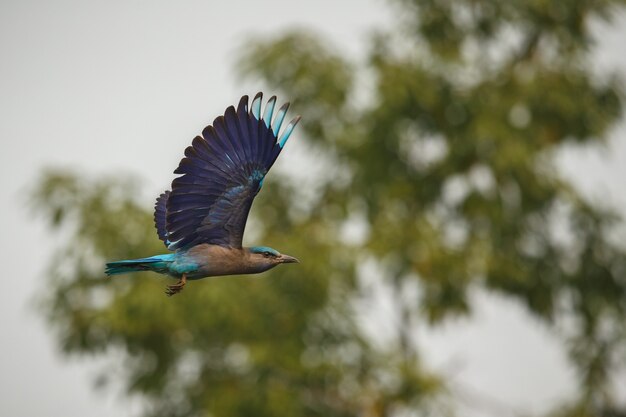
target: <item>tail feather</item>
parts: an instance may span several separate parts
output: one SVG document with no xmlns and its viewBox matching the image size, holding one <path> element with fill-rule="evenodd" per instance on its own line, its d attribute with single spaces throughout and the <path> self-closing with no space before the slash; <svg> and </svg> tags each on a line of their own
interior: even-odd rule
<svg viewBox="0 0 626 417">
<path fill-rule="evenodd" d="M 173 261 L 174 254 L 166 254 L 164 255 L 159 255 L 147 258 L 143 258 L 130 260 L 125 260 L 110 262 L 106 264 L 105 273 L 109 276 L 123 274 L 132 272 L 143 271 L 167 272 L 169 264 Z"/>
</svg>

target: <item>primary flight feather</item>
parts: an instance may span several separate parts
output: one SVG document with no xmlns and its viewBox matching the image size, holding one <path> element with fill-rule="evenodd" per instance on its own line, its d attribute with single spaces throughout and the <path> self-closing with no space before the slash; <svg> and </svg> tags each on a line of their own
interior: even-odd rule
<svg viewBox="0 0 626 417">
<path fill-rule="evenodd" d="M 282 105 L 272 120 L 276 102 L 275 95 L 269 99 L 261 116 L 262 93 L 257 93 L 249 108 L 248 97 L 243 95 L 236 110 L 232 105 L 199 135 L 185 151 L 185 156 L 174 173 L 181 175 L 172 182 L 171 191 L 166 191 L 157 198 L 154 215 L 155 224 L 158 236 L 172 253 L 145 258 L 106 263 L 106 275 L 112 275 L 148 270 L 178 278 L 178 282 L 167 287 L 166 294 L 171 296 L 181 291 L 188 280 L 198 279 L 211 276 L 260 273 L 282 263 L 297 263 L 297 259 L 265 246 L 242 247 L 242 240 L 247 219 L 253 200 L 262 187 L 264 178 L 282 150 L 301 116 L 294 118 L 279 135 L 289 104 Z"/>
</svg>

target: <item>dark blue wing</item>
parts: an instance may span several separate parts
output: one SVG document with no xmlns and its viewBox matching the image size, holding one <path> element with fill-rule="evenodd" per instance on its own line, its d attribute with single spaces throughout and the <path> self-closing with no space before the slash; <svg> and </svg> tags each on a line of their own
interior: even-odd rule
<svg viewBox="0 0 626 417">
<path fill-rule="evenodd" d="M 158 235 L 159 239 L 163 241 L 166 246 L 169 246 L 168 236 L 166 228 L 166 206 L 170 191 L 166 191 L 159 196 L 156 201 L 154 215 L 154 220 Z"/>
<path fill-rule="evenodd" d="M 258 92 L 248 110 L 248 96 L 242 97 L 236 110 L 231 106 L 201 133 L 185 151 L 185 156 L 174 173 L 183 174 L 172 182 L 172 190 L 167 201 L 166 227 L 170 250 L 184 248 L 204 243 L 240 248 L 248 214 L 254 198 L 260 189 L 265 176 L 275 161 L 300 118 L 298 117 L 291 121 L 279 139 L 278 134 L 289 104 L 280 108 L 272 123 L 272 116 L 276 99 L 272 96 L 265 107 L 265 113 L 261 118 L 261 104 L 262 94 Z"/>
</svg>

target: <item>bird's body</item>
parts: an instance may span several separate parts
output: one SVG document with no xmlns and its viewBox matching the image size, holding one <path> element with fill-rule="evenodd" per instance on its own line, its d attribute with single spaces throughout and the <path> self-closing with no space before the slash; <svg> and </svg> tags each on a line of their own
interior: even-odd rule
<svg viewBox="0 0 626 417">
<path fill-rule="evenodd" d="M 280 138 L 278 134 L 288 107 L 284 104 L 272 122 L 275 97 L 270 98 L 261 117 L 261 92 L 255 97 L 249 111 L 247 96 L 242 97 L 236 111 L 232 106 L 203 131 L 203 136 L 197 136 L 188 148 L 175 173 L 183 174 L 173 181 L 172 190 L 162 193 L 156 201 L 154 218 L 158 236 L 173 253 L 158 255 L 147 258 L 119 261 L 107 263 L 105 272 L 109 275 L 148 270 L 178 278 L 179 283 L 168 286 L 167 294 L 172 295 L 181 291 L 187 281 L 212 276 L 261 273 L 281 263 L 294 263 L 298 260 L 268 247 L 242 247 L 243 232 L 253 200 L 262 187 L 264 178 L 278 156 L 298 121 L 299 116 L 290 122 Z"/>
<path fill-rule="evenodd" d="M 275 255 L 266 248 L 262 247 L 244 248 L 229 248 L 218 245 L 204 244 L 199 244 L 187 250 L 180 250 L 174 253 L 158 255 L 152 257 L 139 259 L 113 262 L 107 263 L 107 274 L 112 275 L 144 270 L 152 271 L 178 278 L 184 274 L 189 281 L 213 276 L 219 276 L 260 273 L 270 269 L 280 263 L 291 263 L 296 262 L 295 258 L 279 254 Z M 271 255 L 258 251 L 262 248 Z M 268 257 L 275 262 L 267 262 Z"/>
</svg>

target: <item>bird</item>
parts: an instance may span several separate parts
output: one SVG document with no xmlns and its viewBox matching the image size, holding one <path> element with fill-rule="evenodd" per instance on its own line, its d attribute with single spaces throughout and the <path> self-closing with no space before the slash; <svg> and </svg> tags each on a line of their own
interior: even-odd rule
<svg viewBox="0 0 626 417">
<path fill-rule="evenodd" d="M 261 273 L 282 264 L 299 263 L 298 259 L 266 246 L 243 247 L 242 243 L 246 222 L 254 199 L 263 186 L 265 177 L 281 152 L 301 117 L 296 116 L 279 135 L 290 103 L 281 106 L 272 121 L 277 96 L 272 96 L 267 102 L 261 115 L 263 93 L 258 92 L 250 105 L 248 95 L 242 96 L 237 107 L 230 106 L 198 135 L 186 149 L 183 157 L 173 174 L 181 174 L 172 181 L 171 188 L 158 196 L 154 210 L 154 221 L 158 237 L 171 252 L 144 258 L 106 262 L 105 272 L 107 276 L 143 271 L 151 271 L 178 279 L 176 283 L 166 287 L 166 296 L 172 296 L 181 292 L 189 280 L 197 280 L 205 277 Z"/>
</svg>

